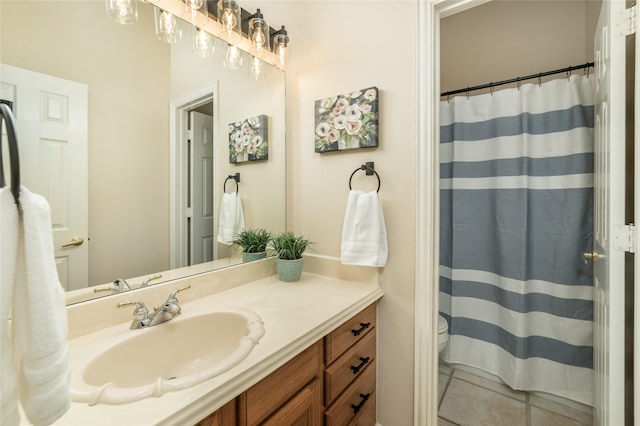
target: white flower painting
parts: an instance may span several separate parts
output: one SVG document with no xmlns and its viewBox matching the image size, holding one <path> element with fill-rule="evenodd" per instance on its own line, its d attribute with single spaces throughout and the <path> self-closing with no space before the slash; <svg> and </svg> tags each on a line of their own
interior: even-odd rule
<svg viewBox="0 0 640 426">
<path fill-rule="evenodd" d="M 245 120 L 232 123 L 228 125 L 229 137 L 229 163 L 236 163 L 249 161 L 268 160 L 268 119 L 266 115 L 260 115 Z"/>
<path fill-rule="evenodd" d="M 315 102 L 315 152 L 326 152 L 359 148 L 378 147 L 378 90 L 375 86 L 336 96 L 322 99 Z"/>
</svg>

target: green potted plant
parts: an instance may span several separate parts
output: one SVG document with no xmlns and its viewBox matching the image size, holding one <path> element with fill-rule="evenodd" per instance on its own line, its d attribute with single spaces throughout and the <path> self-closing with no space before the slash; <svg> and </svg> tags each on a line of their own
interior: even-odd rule
<svg viewBox="0 0 640 426">
<path fill-rule="evenodd" d="M 233 242 L 243 248 L 242 257 L 243 262 L 249 262 L 261 259 L 266 258 L 266 248 L 272 236 L 270 232 L 264 229 L 261 228 L 257 229 L 246 229 L 237 234 Z"/>
<path fill-rule="evenodd" d="M 292 232 L 282 232 L 273 237 L 271 242 L 273 249 L 277 255 L 277 270 L 281 280 L 287 282 L 293 282 L 299 280 L 302 272 L 303 264 L 303 254 L 308 247 L 312 242 L 302 236 L 297 236 Z"/>
</svg>

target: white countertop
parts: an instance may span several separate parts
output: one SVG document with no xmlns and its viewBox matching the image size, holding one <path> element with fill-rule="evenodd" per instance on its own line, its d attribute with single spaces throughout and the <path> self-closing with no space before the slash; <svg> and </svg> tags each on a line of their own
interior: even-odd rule
<svg viewBox="0 0 640 426">
<path fill-rule="evenodd" d="M 119 405 L 99 405 L 92 406 L 82 403 L 73 403 L 69 411 L 54 424 L 56 425 L 181 425 L 194 424 L 258 382 L 382 296 L 381 288 L 370 280 L 361 282 L 342 279 L 305 272 L 300 281 L 293 283 L 281 282 L 275 274 L 182 304 L 182 315 L 186 317 L 206 309 L 225 308 L 236 308 L 247 309 L 259 315 L 264 322 L 265 334 L 247 358 L 227 372 L 185 390 L 167 393 L 157 398 L 148 398 L 137 402 Z M 91 344 L 92 339 L 100 339 L 101 334 L 112 332 L 112 328 L 124 328 L 133 334 L 137 330 L 128 330 L 130 321 L 72 339 L 69 344 Z M 141 362 L 145 360 L 131 360 Z"/>
</svg>

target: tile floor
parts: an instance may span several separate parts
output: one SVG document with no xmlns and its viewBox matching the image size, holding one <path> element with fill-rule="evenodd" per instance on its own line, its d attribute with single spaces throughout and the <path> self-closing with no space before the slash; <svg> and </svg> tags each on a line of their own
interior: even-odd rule
<svg viewBox="0 0 640 426">
<path fill-rule="evenodd" d="M 564 403 L 525 392 L 515 391 L 495 378 L 491 378 L 483 372 L 477 375 L 465 370 L 454 368 L 441 362 L 439 370 L 438 394 L 439 400 L 439 426 L 584 426 L 592 424 L 591 408 L 571 401 Z"/>
</svg>

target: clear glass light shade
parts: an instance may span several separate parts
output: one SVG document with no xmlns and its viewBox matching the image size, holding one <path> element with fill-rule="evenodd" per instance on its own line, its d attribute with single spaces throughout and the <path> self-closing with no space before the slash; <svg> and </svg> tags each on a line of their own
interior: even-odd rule
<svg viewBox="0 0 640 426">
<path fill-rule="evenodd" d="M 209 20 L 207 1 L 203 0 L 183 0 L 184 4 L 184 10 L 181 17 L 196 26 L 201 27 L 207 24 Z"/>
<path fill-rule="evenodd" d="M 263 57 L 270 52 L 269 39 L 269 27 L 266 21 L 258 8 L 256 14 L 250 17 L 248 23 L 248 34 L 251 41 L 252 49 L 252 53 L 256 56 Z"/>
<path fill-rule="evenodd" d="M 208 58 L 213 56 L 215 51 L 214 38 L 212 35 L 201 29 L 194 27 L 193 30 L 193 53 L 200 57 L 204 58 Z"/>
<path fill-rule="evenodd" d="M 229 69 L 233 70 L 237 70 L 243 65 L 243 61 L 242 50 L 236 46 L 229 44 L 228 43 L 223 60 L 223 66 Z"/>
<path fill-rule="evenodd" d="M 222 28 L 220 35 L 230 44 L 236 44 L 242 40 L 242 36 L 240 28 L 241 22 L 241 13 L 240 8 L 237 2 L 233 0 L 219 0 L 217 6 L 217 16 Z"/>
<path fill-rule="evenodd" d="M 121 24 L 132 24 L 136 23 L 138 19 L 137 0 L 106 0 L 106 11 L 108 16 L 113 20 Z"/>
<path fill-rule="evenodd" d="M 283 25 L 283 27 L 273 35 L 272 42 L 272 50 L 276 55 L 277 58 L 276 65 L 278 68 L 283 69 L 285 65 L 286 59 L 286 51 L 289 41 L 289 37 Z"/>
<path fill-rule="evenodd" d="M 179 42 L 182 37 L 182 32 L 179 18 L 172 14 L 156 7 L 154 11 L 155 17 L 155 28 L 157 37 L 162 41 L 172 44 Z"/>
<path fill-rule="evenodd" d="M 265 75 L 265 65 L 263 61 L 258 57 L 252 56 L 249 67 L 249 73 L 252 78 L 256 80 L 260 80 L 264 79 Z"/>
</svg>

